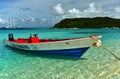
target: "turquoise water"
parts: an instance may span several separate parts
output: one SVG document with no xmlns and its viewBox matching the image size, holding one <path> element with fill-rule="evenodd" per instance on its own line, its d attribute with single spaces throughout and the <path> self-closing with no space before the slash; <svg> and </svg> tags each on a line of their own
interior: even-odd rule
<svg viewBox="0 0 120 79">
<path fill-rule="evenodd" d="M 119 57 L 120 57 L 120 29 L 28 29 L 24 30 L 20 29 L 22 30 L 0 30 L 0 79 L 120 79 L 120 61 L 118 60 L 105 50 L 102 46 L 98 48 L 92 47 L 80 58 L 76 59 L 77 58 L 72 58 L 64 56 L 52 55 L 34 54 L 27 52 L 9 48 L 9 47 L 4 46 L 2 40 L 6 38 L 7 40 L 8 36 L 8 33 L 13 33 L 15 38 L 23 37 L 24 38 L 29 37 L 30 33 L 35 33 L 39 34 L 39 37 L 42 38 L 48 38 L 46 39 L 53 38 L 71 38 L 82 37 L 92 35 L 101 35 L 103 36 L 101 40 L 102 40 L 102 44 L 110 50 Z"/>
</svg>

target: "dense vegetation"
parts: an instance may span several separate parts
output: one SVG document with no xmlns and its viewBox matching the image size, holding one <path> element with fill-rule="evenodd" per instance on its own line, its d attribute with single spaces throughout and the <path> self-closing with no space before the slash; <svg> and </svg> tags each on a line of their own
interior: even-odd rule
<svg viewBox="0 0 120 79">
<path fill-rule="evenodd" d="M 94 18 L 68 18 L 63 20 L 56 24 L 54 24 L 56 25 L 52 27 L 54 28 L 100 28 L 109 27 L 107 28 L 119 27 L 120 29 L 120 19 L 116 19 L 107 17 L 98 17 Z"/>
</svg>

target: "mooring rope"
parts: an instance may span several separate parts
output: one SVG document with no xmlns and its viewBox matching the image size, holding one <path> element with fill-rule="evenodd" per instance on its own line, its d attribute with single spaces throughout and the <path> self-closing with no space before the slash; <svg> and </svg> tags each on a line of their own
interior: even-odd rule
<svg viewBox="0 0 120 79">
<path fill-rule="evenodd" d="M 120 58 L 113 53 L 106 47 L 102 45 L 102 47 L 112 55 L 117 59 L 120 61 Z"/>
<path fill-rule="evenodd" d="M 103 45 L 101 45 L 101 41 L 98 41 L 92 45 L 98 47 L 101 46 L 108 52 L 117 59 L 120 60 L 120 58 L 111 51 L 106 47 Z M 95 44 L 96 45 L 94 45 L 94 44 Z"/>
</svg>

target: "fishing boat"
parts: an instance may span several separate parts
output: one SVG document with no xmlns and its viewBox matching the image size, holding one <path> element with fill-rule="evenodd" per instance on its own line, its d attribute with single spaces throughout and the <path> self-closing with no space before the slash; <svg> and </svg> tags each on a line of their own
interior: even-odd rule
<svg viewBox="0 0 120 79">
<path fill-rule="evenodd" d="M 39 53 L 52 54 L 62 55 L 74 57 L 79 58 L 93 45 L 94 46 L 100 46 L 100 41 L 99 43 L 101 36 L 94 36 L 96 35 L 85 37 L 76 38 L 62 39 L 39 39 L 37 35 L 38 34 L 30 35 L 30 37 L 26 38 L 20 38 L 14 39 L 14 38 L 13 34 L 9 34 L 8 38 L 9 37 L 7 40 L 5 38 L 4 43 L 5 45 L 11 47 L 22 50 L 27 51 L 35 52 Z"/>
</svg>

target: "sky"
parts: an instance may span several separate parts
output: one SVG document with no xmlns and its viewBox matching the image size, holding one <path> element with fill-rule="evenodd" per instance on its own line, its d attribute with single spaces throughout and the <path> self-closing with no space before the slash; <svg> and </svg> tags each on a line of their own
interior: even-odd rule
<svg viewBox="0 0 120 79">
<path fill-rule="evenodd" d="M 120 18 L 120 0 L 0 0 L 0 27 L 3 27 L 7 25 L 9 21 L 10 22 L 14 22 L 16 26 L 23 27 L 51 27 L 55 24 L 62 20 L 66 18 L 75 18 L 88 17 L 92 18 L 93 17 L 107 17 L 116 18 Z"/>
</svg>

